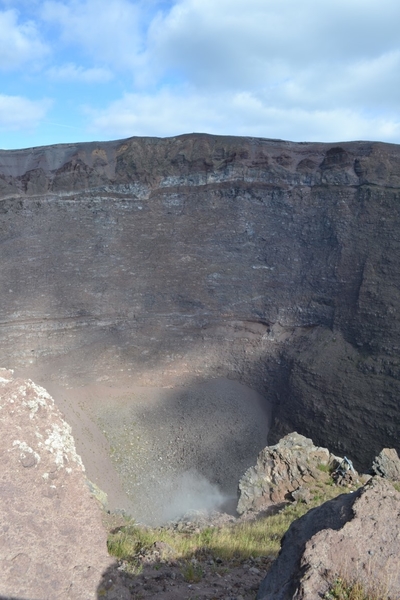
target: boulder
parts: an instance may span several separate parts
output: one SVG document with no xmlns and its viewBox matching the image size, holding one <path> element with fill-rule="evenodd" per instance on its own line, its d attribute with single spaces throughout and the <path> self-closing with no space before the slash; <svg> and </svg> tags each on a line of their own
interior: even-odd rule
<svg viewBox="0 0 400 600">
<path fill-rule="evenodd" d="M 294 432 L 281 439 L 278 444 L 264 448 L 259 455 L 255 466 L 249 468 L 239 482 L 239 497 L 237 512 L 241 514 L 250 511 L 256 511 L 268 509 L 272 505 L 291 500 L 308 501 L 309 495 L 305 490 L 308 484 L 321 478 L 323 472 L 339 464 L 341 459 L 333 455 L 325 448 L 315 446 L 312 440 Z"/>
<path fill-rule="evenodd" d="M 81 458 L 77 453 L 71 431 L 49 394 L 30 380 L 14 379 L 12 371 L 1 369 L 0 374 L 0 422 L 1 426 L 0 451 L 1 470 L 0 491 L 0 596 L 47 600 L 55 598 L 77 600 L 97 598 L 97 588 L 103 574 L 113 563 L 107 552 L 105 529 L 102 525 L 99 506 L 89 491 Z"/>
<path fill-rule="evenodd" d="M 400 572 L 398 568 L 400 529 L 400 495 L 390 483 L 378 477 L 374 477 L 363 487 L 353 493 L 341 495 L 310 511 L 292 524 L 283 539 L 280 553 L 261 585 L 256 600 L 309 600 L 319 598 L 328 598 L 330 586 L 339 577 L 350 583 L 356 581 L 360 582 L 368 593 L 373 593 L 380 597 L 400 598 Z"/>
<path fill-rule="evenodd" d="M 374 460 L 372 467 L 373 473 L 382 477 L 388 479 L 392 481 L 400 481 L 400 459 L 395 449 L 384 448 L 380 453 Z"/>
</svg>

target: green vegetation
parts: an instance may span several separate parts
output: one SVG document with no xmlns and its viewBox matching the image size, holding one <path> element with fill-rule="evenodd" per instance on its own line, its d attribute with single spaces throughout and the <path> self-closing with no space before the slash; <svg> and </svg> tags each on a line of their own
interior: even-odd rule
<svg viewBox="0 0 400 600">
<path fill-rule="evenodd" d="M 186 565 L 187 577 L 196 578 L 194 571 L 190 576 L 194 563 L 188 562 L 194 559 L 200 559 L 207 557 L 215 559 L 239 561 L 258 556 L 276 556 L 279 551 L 281 539 L 292 522 L 302 516 L 311 508 L 348 490 L 334 486 L 325 485 L 323 489 L 315 487 L 310 488 L 313 499 L 308 505 L 302 502 L 289 505 L 276 514 L 249 521 L 221 527 L 208 527 L 196 532 L 187 532 L 166 527 L 150 528 L 136 525 L 133 521 L 110 534 L 108 540 L 108 549 L 110 554 L 115 557 L 126 561 L 133 566 L 140 563 L 140 557 L 152 552 L 155 548 L 155 542 L 163 542 L 171 548 L 172 558 Z"/>
<path fill-rule="evenodd" d="M 163 560 L 171 560 L 177 565 L 185 581 L 189 583 L 199 583 L 207 572 L 206 566 L 212 558 L 214 564 L 212 568 L 222 573 L 244 561 L 255 559 L 267 564 L 278 555 L 282 538 L 293 521 L 299 518 L 312 508 L 343 493 L 354 491 L 357 487 L 339 487 L 333 482 L 328 465 L 319 465 L 321 476 L 308 485 L 310 501 L 303 500 L 289 505 L 273 515 L 260 517 L 256 519 L 222 526 L 211 526 L 195 530 L 183 527 L 162 527 L 152 528 L 137 525 L 127 517 L 126 523 L 109 534 L 108 547 L 110 554 L 125 562 L 125 571 L 133 575 L 139 574 L 147 560 L 153 562 L 153 568 L 160 568 Z M 325 600 L 390 600 L 387 592 L 370 585 L 366 585 L 355 579 L 338 576 L 324 596 Z M 396 482 L 393 486 L 400 491 L 400 483 Z"/>
<path fill-rule="evenodd" d="M 201 566 L 196 562 L 192 560 L 184 564 L 182 571 L 182 574 L 185 580 L 189 583 L 195 583 L 199 582 L 202 578 L 203 574 L 203 570 Z"/>
<path fill-rule="evenodd" d="M 322 471 L 320 472 L 331 473 L 332 467 L 331 465 L 322 463 L 319 463 L 317 466 L 318 470 Z"/>
<path fill-rule="evenodd" d="M 388 597 L 386 593 L 377 592 L 372 589 L 366 589 L 362 583 L 358 581 L 349 581 L 344 578 L 338 577 L 334 582 L 329 590 L 325 595 L 325 600 L 388 600 Z"/>
<path fill-rule="evenodd" d="M 197 533 L 179 531 L 166 528 L 160 528 L 150 529 L 132 524 L 121 528 L 118 532 L 110 534 L 108 540 L 108 547 L 109 553 L 117 558 L 130 562 L 134 562 L 142 555 L 152 551 L 156 542 L 164 542 L 173 548 L 174 559 L 187 561 L 193 558 L 201 558 L 205 556 L 227 560 L 239 559 L 244 560 L 251 556 L 276 555 L 279 550 L 281 538 L 292 521 L 306 512 L 305 504 L 294 507 L 289 507 L 278 514 L 273 516 L 232 526 L 218 527 L 209 527 Z"/>
</svg>

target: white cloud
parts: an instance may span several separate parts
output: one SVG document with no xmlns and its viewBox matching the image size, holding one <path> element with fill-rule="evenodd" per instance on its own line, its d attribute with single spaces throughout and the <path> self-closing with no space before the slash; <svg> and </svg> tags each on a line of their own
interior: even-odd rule
<svg viewBox="0 0 400 600">
<path fill-rule="evenodd" d="M 77 106 L 82 91 L 73 85 L 114 82 L 91 95 L 90 84 L 85 91 L 85 116 L 90 136 L 169 135 L 193 131 L 286 138 L 295 140 L 376 139 L 400 142 L 400 41 L 398 30 L 400 3 L 396 0 L 254 0 L 3 0 L 3 4 L 15 9 L 0 13 L 7 23 L 0 21 L 0 68 L 43 57 L 48 49 L 42 40 L 46 34 L 53 61 L 42 81 L 51 86 L 51 95 L 57 96 L 57 82 L 68 82 L 69 86 L 60 86 L 57 116 L 61 115 L 63 106 Z M 19 18 L 14 6 L 26 6 L 25 18 Z M 70 108 L 64 126 L 73 118 Z"/>
<path fill-rule="evenodd" d="M 126 137 L 133 135 L 167 136 L 197 130 L 210 131 L 217 127 L 221 115 L 218 107 L 216 107 L 204 97 L 184 94 L 179 95 L 174 91 L 166 89 L 160 91 L 156 94 L 126 94 L 103 110 L 92 110 L 87 108 L 85 111 L 88 118 L 89 129 L 103 132 L 118 137 Z"/>
<path fill-rule="evenodd" d="M 282 0 L 278 3 L 258 0 L 179 0 L 171 7 L 158 12 L 149 25 L 145 50 L 137 63 L 138 69 L 147 69 L 147 81 L 160 83 L 154 90 L 138 88 L 100 110 L 87 111 L 90 130 L 118 137 L 133 135 L 173 135 L 191 131 L 272 137 L 299 140 L 399 139 L 400 67 L 400 43 L 396 26 L 400 19 L 400 4 L 393 0 L 381 0 L 378 7 L 376 0 L 339 0 L 323 3 L 316 0 Z"/>
<path fill-rule="evenodd" d="M 38 101 L 33 101 L 23 97 L 15 96 L 0 95 L 0 129 L 4 131 L 31 130 L 39 125 L 46 115 L 52 104 L 51 100 L 46 99 Z"/>
<path fill-rule="evenodd" d="M 63 65 L 50 68 L 47 72 L 51 79 L 60 81 L 71 82 L 96 83 L 107 83 L 113 78 L 113 74 L 109 69 L 97 67 L 91 68 L 85 68 L 82 66 L 71 63 L 68 63 Z"/>
<path fill-rule="evenodd" d="M 372 116 L 359 110 L 344 108 L 305 108 L 272 106 L 250 92 L 209 94 L 200 94 L 187 88 L 181 88 L 180 93 L 175 90 L 163 89 L 154 95 L 142 94 L 127 94 L 104 109 L 99 111 L 86 109 L 89 131 L 95 131 L 114 138 L 139 135 L 160 136 L 171 136 L 195 131 L 221 134 L 276 138 L 298 141 L 343 141 L 355 139 L 379 139 L 389 141 L 395 141 L 400 138 L 400 119 L 398 115 Z"/>
<path fill-rule="evenodd" d="M 92 58 L 116 69 L 123 68 L 134 69 L 140 61 L 141 42 L 140 23 L 140 8 L 136 3 L 125 0 L 71 0 L 67 2 L 49 0 L 43 3 L 41 14 L 42 19 L 61 28 L 61 38 L 65 43 L 82 48 L 87 55 Z"/>
<path fill-rule="evenodd" d="M 49 51 L 48 47 L 41 39 L 36 25 L 33 21 L 18 22 L 18 13 L 14 10 L 8 10 L 0 12 L 0 69 L 5 70 L 12 70 L 26 63 L 32 63 L 36 61 L 40 61 Z"/>
<path fill-rule="evenodd" d="M 327 113 L 378 114 L 384 110 L 397 111 L 400 98 L 400 46 L 397 24 L 400 20 L 400 2 L 394 0 L 351 0 L 322 1 L 318 0 L 282 0 L 278 2 L 254 0 L 178 0 L 173 3 L 125 0 L 47 0 L 43 5 L 41 16 L 54 26 L 59 26 L 64 43 L 80 46 L 93 61 L 105 65 L 105 73 L 94 67 L 87 70 L 71 65 L 53 68 L 49 73 L 55 78 L 95 82 L 107 76 L 107 70 L 127 74 L 126 86 L 129 93 L 96 116 L 95 122 L 113 122 L 115 131 L 125 128 L 117 124 L 124 122 L 145 133 L 145 122 L 153 134 L 158 127 L 159 136 L 169 130 L 174 106 L 182 104 L 181 123 L 189 129 L 225 128 L 224 110 L 214 107 L 221 101 L 232 107 L 239 94 L 246 94 L 263 107 L 263 114 L 285 114 L 310 115 Z M 246 132 L 253 117 L 249 112 L 239 114 L 237 105 L 234 114 L 245 119 L 242 128 Z M 185 108 L 187 90 L 191 90 L 189 99 L 190 113 Z M 136 107 L 134 112 L 123 110 L 127 105 Z M 152 117 L 150 107 L 158 111 L 158 115 Z M 135 117 L 141 113 L 140 123 Z M 109 114 L 115 109 L 118 115 Z"/>
<path fill-rule="evenodd" d="M 296 107 L 310 110 L 344 108 L 355 110 L 386 110 L 397 111 L 400 105 L 400 49 L 374 58 L 335 65 L 322 64 L 303 68 L 275 85 L 267 86 L 263 89 L 256 89 L 256 93 L 263 97 L 266 102 L 278 107 Z"/>
<path fill-rule="evenodd" d="M 400 20 L 400 4 L 394 0 L 382 0 L 379 4 L 374 0 L 337 0 L 333 2 L 323 2 L 315 0 L 281 0 L 277 2 L 256 0 L 181 0 L 166 14 L 159 14 L 152 23 L 149 34 L 148 58 L 153 68 L 177 70 L 194 84 L 199 86 L 244 88 L 249 85 L 256 88 L 279 83 L 283 79 L 294 78 L 299 70 L 312 69 L 322 72 L 335 66 L 375 57 L 388 52 L 399 45 L 397 24 Z"/>
</svg>

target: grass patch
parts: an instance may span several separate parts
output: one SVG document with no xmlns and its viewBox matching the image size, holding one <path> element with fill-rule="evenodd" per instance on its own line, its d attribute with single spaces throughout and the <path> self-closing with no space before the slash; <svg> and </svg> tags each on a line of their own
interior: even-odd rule
<svg viewBox="0 0 400 600">
<path fill-rule="evenodd" d="M 173 549 L 173 559 L 185 562 L 194 559 L 206 557 L 224 560 L 246 560 L 251 557 L 268 556 L 276 557 L 280 549 L 281 540 L 292 522 L 302 516 L 310 509 L 344 492 L 344 490 L 335 486 L 327 486 L 323 489 L 319 488 L 310 488 L 313 495 L 313 501 L 307 505 L 303 503 L 291 504 L 287 506 L 277 514 L 222 527 L 207 527 L 198 532 L 187 532 L 165 527 L 151 528 L 139 526 L 131 522 L 108 535 L 108 550 L 111 555 L 119 559 L 132 563 L 139 560 L 141 556 L 154 550 L 156 542 L 163 542 Z"/>
<path fill-rule="evenodd" d="M 317 469 L 322 472 L 327 473 L 331 473 L 331 466 L 328 464 L 320 463 L 317 465 Z"/>
<path fill-rule="evenodd" d="M 149 550 L 159 538 L 154 539 L 153 530 L 143 527 L 136 526 L 133 524 L 128 524 L 128 525 L 120 528 L 116 533 L 112 533 L 108 536 L 107 545 L 109 554 L 120 559 L 127 559 Z"/>
<path fill-rule="evenodd" d="M 182 569 L 182 574 L 186 582 L 191 583 L 196 583 L 200 582 L 203 576 L 203 570 L 201 566 L 196 562 L 190 561 L 185 563 Z"/>
<path fill-rule="evenodd" d="M 372 589 L 366 589 L 364 585 L 359 581 L 349 581 L 344 578 L 338 577 L 334 582 L 329 591 L 324 595 L 325 600 L 388 600 L 388 595 L 385 593 L 378 592 Z"/>
<path fill-rule="evenodd" d="M 188 533 L 160 527 L 152 529 L 132 524 L 122 527 L 119 531 L 109 534 L 107 545 L 109 553 L 116 558 L 130 562 L 135 561 L 140 556 L 152 551 L 156 542 L 164 542 L 173 549 L 173 559 L 187 561 L 193 558 L 201 558 L 208 556 L 215 559 L 230 560 L 237 559 L 244 560 L 252 557 L 270 555 L 276 555 L 280 548 L 280 541 L 291 522 L 306 512 L 307 508 L 303 504 L 293 507 L 288 507 L 276 515 L 244 523 L 222 527 L 209 527 L 197 533 Z M 188 569 L 192 568 L 188 562 Z"/>
<path fill-rule="evenodd" d="M 207 556 L 224 560 L 240 559 L 244 560 L 252 557 L 270 555 L 276 555 L 279 551 L 281 538 L 287 530 L 292 521 L 300 517 L 308 510 L 304 504 L 299 504 L 295 506 L 288 506 L 278 514 L 243 523 L 221 527 L 208 527 L 197 533 L 189 533 L 160 527 L 152 529 L 132 524 L 123 527 L 118 531 L 109 535 L 107 544 L 109 553 L 119 559 L 130 561 L 152 550 L 156 542 L 164 542 L 174 550 L 174 560 L 189 560 L 193 558 Z"/>
</svg>

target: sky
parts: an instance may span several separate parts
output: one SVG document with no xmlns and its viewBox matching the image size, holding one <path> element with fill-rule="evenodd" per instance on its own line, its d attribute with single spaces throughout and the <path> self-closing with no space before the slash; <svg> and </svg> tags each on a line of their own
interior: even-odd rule
<svg viewBox="0 0 400 600">
<path fill-rule="evenodd" d="M 295 141 L 318 141 L 377 140 L 400 144 L 400 1 L 395 0 L 0 0 L 0 148 L 7 149 L 85 141 L 101 141 L 137 136 L 165 137 L 194 132 L 276 138 Z"/>
</svg>

